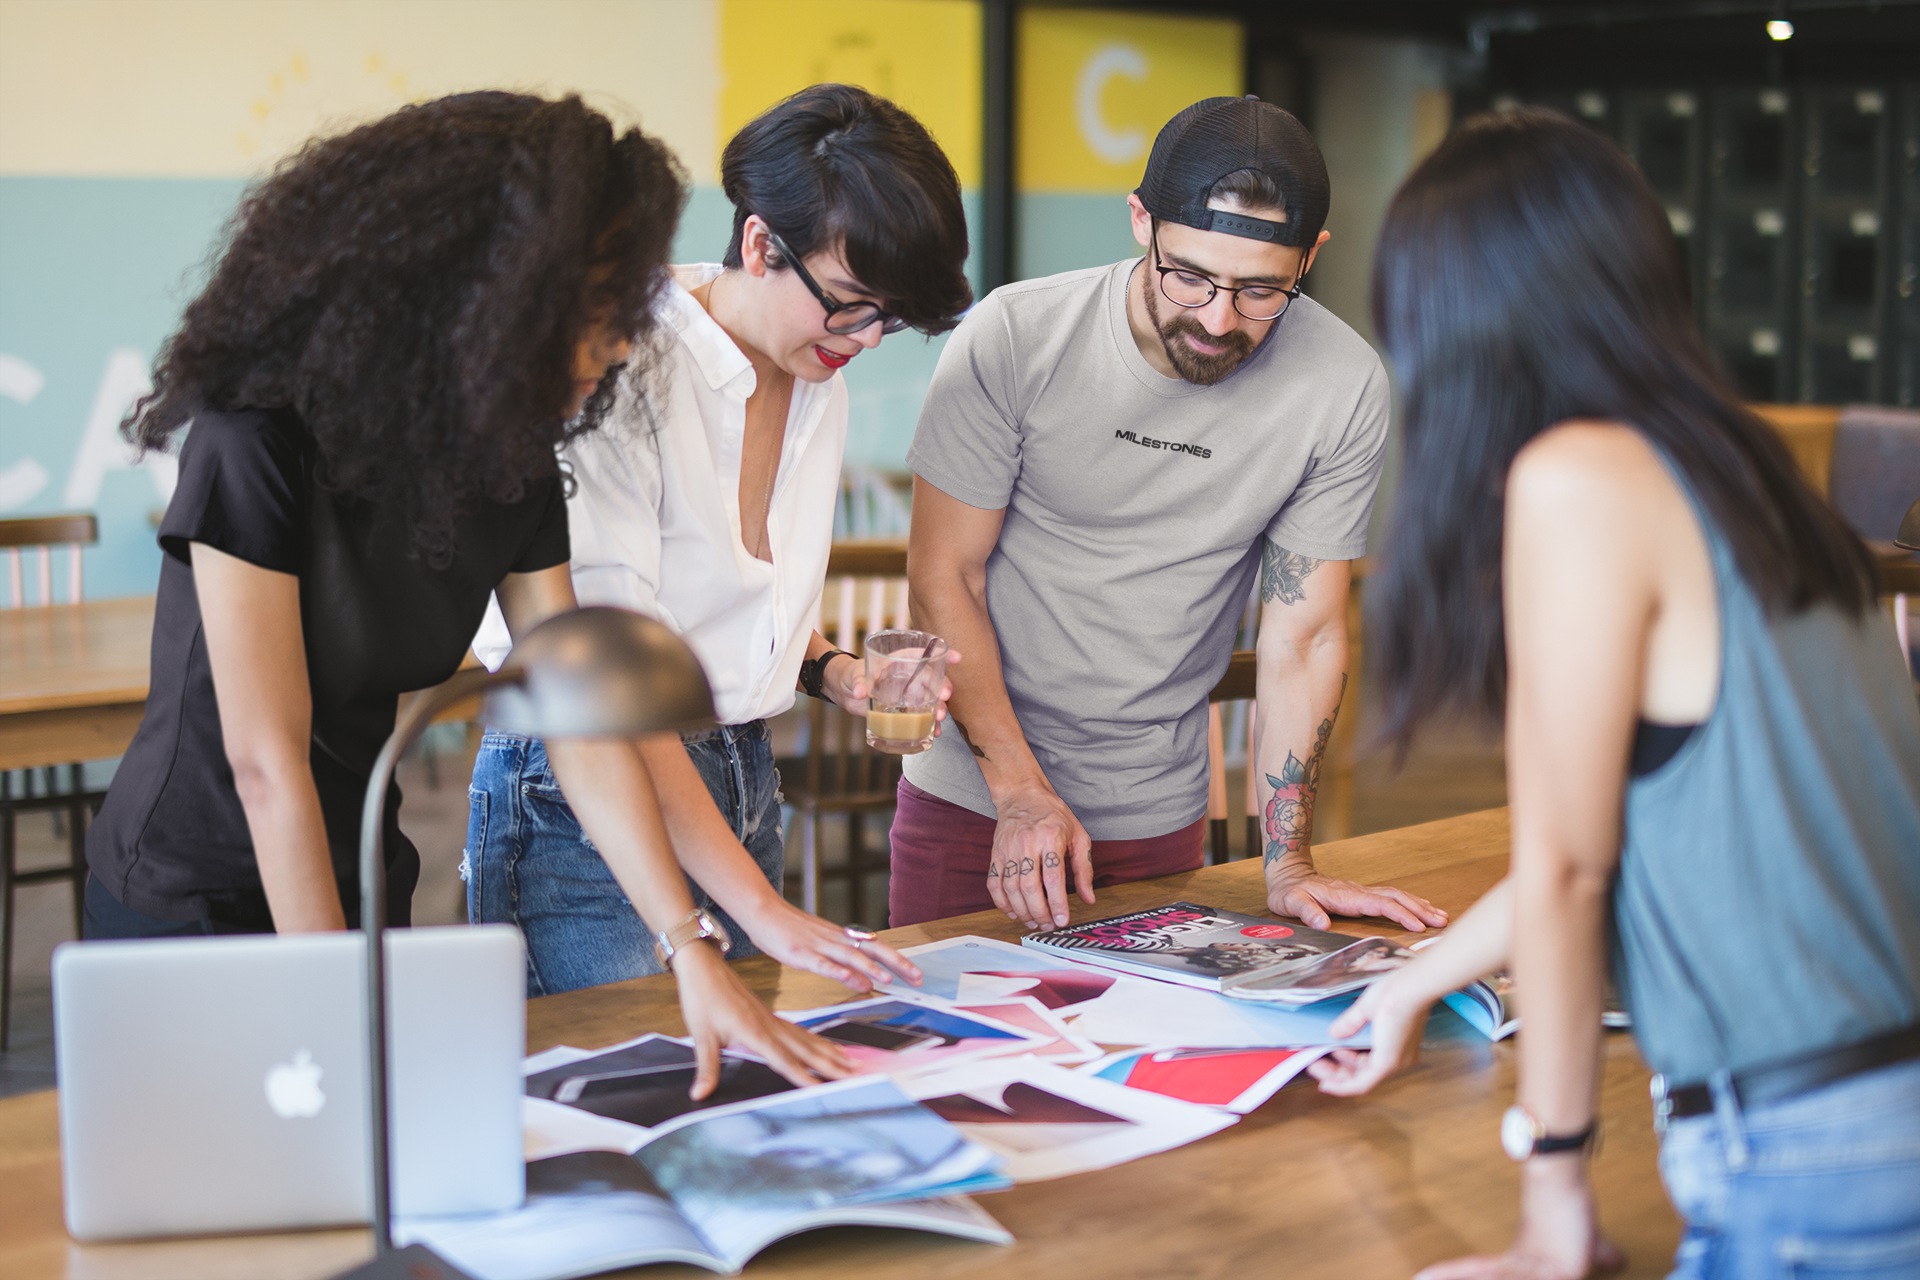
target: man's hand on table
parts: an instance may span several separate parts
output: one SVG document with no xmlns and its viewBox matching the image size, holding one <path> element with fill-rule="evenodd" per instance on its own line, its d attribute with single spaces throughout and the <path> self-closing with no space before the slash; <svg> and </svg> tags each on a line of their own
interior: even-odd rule
<svg viewBox="0 0 1920 1280">
<path fill-rule="evenodd" d="M 689 1096 L 697 1101 L 710 1095 L 719 1082 L 722 1048 L 732 1047 L 756 1054 L 792 1083 L 802 1087 L 853 1074 L 853 1063 L 839 1047 L 775 1015 L 741 983 L 712 942 L 702 941 L 689 944 L 673 956 L 672 971 L 678 988 L 679 1004 L 696 1052 L 696 1074 Z"/>
<path fill-rule="evenodd" d="M 998 817 L 987 875 L 988 891 L 996 907 L 1029 929 L 1065 926 L 1070 918 L 1067 873 L 1070 866 L 1081 899 L 1088 904 L 1094 903 L 1090 836 L 1057 794 L 1044 784 L 1031 784 L 995 799 Z"/>
<path fill-rule="evenodd" d="M 1393 887 L 1365 885 L 1319 874 L 1309 857 L 1287 856 L 1269 862 L 1264 866 L 1269 911 L 1299 920 L 1312 929 L 1327 929 L 1333 915 L 1386 918 L 1415 933 L 1446 925 L 1447 913 L 1426 900 Z"/>
<path fill-rule="evenodd" d="M 1578 1153 L 1535 1157 L 1523 1165 L 1522 1220 L 1516 1240 L 1505 1254 L 1494 1257 L 1468 1257 L 1437 1264 L 1421 1270 L 1414 1280 L 1579 1280 L 1613 1273 L 1625 1266 L 1625 1255 L 1599 1231 L 1586 1156 Z"/>
<path fill-rule="evenodd" d="M 861 994 L 899 979 L 917 987 L 922 981 L 922 972 L 888 943 L 804 912 L 770 891 L 753 915 L 740 921 L 755 944 L 765 953 L 786 966 L 830 978 Z"/>
</svg>

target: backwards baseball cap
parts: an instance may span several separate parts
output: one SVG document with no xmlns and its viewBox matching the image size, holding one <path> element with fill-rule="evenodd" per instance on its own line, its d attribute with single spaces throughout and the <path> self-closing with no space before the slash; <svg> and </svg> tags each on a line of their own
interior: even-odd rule
<svg viewBox="0 0 1920 1280">
<path fill-rule="evenodd" d="M 1309 132 L 1288 111 L 1250 96 L 1207 98 L 1182 110 L 1162 128 L 1155 140 L 1137 196 L 1149 214 L 1163 221 L 1291 246 L 1311 247 L 1323 227 L 1329 207 L 1329 183 L 1322 154 Z M 1284 222 L 1208 208 L 1209 192 L 1227 174 L 1250 169 L 1268 175 L 1278 187 L 1287 216 Z"/>
</svg>

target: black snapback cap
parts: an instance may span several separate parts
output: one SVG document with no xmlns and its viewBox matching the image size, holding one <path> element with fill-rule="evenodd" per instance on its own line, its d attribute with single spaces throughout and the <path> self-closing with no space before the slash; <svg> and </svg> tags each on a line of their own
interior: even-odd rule
<svg viewBox="0 0 1920 1280">
<path fill-rule="evenodd" d="M 1149 214 L 1163 221 L 1296 247 L 1311 247 L 1325 223 L 1331 197 L 1323 156 L 1309 132 L 1288 111 L 1250 96 L 1208 98 L 1183 109 L 1157 134 L 1137 195 Z M 1246 168 L 1270 175 L 1278 188 L 1287 214 L 1285 223 L 1208 207 L 1209 192 L 1223 177 Z"/>
</svg>

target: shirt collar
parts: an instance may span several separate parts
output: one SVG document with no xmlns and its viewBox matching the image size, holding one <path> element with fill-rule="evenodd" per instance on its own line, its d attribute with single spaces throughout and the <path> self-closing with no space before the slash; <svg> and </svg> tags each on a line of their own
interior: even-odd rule
<svg viewBox="0 0 1920 1280">
<path fill-rule="evenodd" d="M 751 362 L 690 292 L 720 275 L 724 268 L 720 264 L 704 263 L 672 267 L 672 279 L 663 287 L 660 306 L 663 318 L 671 325 L 711 390 L 718 391 L 737 381 L 737 394 L 744 399 L 754 390 L 756 379 Z"/>
</svg>

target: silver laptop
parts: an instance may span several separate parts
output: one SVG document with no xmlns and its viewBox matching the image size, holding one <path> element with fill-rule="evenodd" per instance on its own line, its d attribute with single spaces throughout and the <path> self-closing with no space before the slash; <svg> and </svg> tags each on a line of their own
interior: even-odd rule
<svg viewBox="0 0 1920 1280">
<path fill-rule="evenodd" d="M 351 932 L 287 937 L 261 936 L 65 944 L 53 956 L 53 984 L 66 1220 L 70 1233 L 82 1241 L 360 1223 L 371 1219 L 364 1002 L 364 937 Z M 519 1205 L 524 1194 L 520 1059 L 524 1048 L 525 951 L 517 929 L 495 926 L 400 929 L 387 935 L 395 1214 L 426 1215 L 490 1212 Z"/>
</svg>

